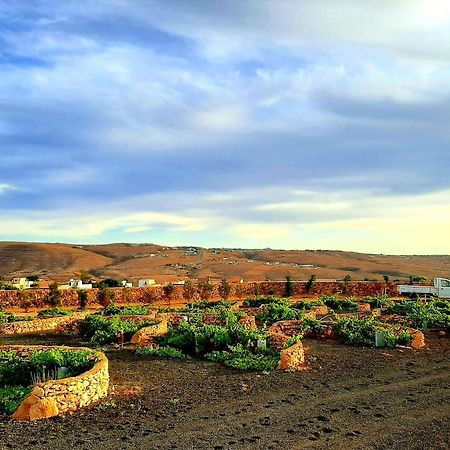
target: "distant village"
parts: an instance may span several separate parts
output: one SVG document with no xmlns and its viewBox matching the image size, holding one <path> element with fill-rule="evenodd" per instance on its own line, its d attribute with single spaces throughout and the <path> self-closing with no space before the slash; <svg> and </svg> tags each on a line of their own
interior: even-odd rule
<svg viewBox="0 0 450 450">
<path fill-rule="evenodd" d="M 67 289 L 82 289 L 105 288 L 128 288 L 137 287 L 141 288 L 150 287 L 158 287 L 162 285 L 156 283 L 155 279 L 139 279 L 135 285 L 131 282 L 127 280 L 119 280 L 108 278 L 100 280 L 84 279 L 74 279 L 72 278 L 64 283 L 58 283 L 58 288 L 62 290 Z M 0 279 L 0 290 L 16 290 L 39 289 L 48 289 L 51 282 L 45 280 L 36 276 L 30 276 L 26 277 L 17 277 L 10 280 L 4 280 Z M 177 284 L 183 285 L 186 281 L 178 281 L 172 284 L 179 285 Z"/>
</svg>

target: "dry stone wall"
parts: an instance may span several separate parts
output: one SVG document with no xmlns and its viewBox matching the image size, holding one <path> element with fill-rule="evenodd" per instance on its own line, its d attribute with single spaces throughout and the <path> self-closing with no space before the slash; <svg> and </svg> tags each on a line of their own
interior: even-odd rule
<svg viewBox="0 0 450 450">
<path fill-rule="evenodd" d="M 293 282 L 294 290 L 294 295 L 312 296 L 341 294 L 351 296 L 361 297 L 386 293 L 392 296 L 397 295 L 397 283 L 370 282 L 351 282 L 346 284 L 342 282 L 316 282 L 309 293 L 306 282 Z M 135 288 L 114 288 L 110 289 L 112 301 L 118 304 L 127 304 L 134 303 L 151 304 L 156 302 L 169 304 L 169 300 L 172 302 L 187 301 L 184 297 L 184 286 L 176 285 L 169 299 L 164 294 L 163 287 Z M 10 291 L 6 290 L 0 291 L 0 309 L 13 308 L 37 308 L 49 306 L 49 291 L 44 289 L 23 291 Z M 243 298 L 256 295 L 270 295 L 283 296 L 285 292 L 285 282 L 248 282 L 244 283 L 232 283 L 232 298 Z M 78 292 L 74 289 L 61 290 L 61 302 L 63 306 L 79 306 Z M 87 294 L 86 305 L 99 305 L 103 303 L 101 290 L 97 289 L 86 290 Z M 210 299 L 220 299 L 219 284 L 215 284 L 210 294 Z M 189 301 L 200 300 L 198 289 Z"/>
<path fill-rule="evenodd" d="M 17 420 L 32 420 L 45 418 L 54 416 L 84 407 L 106 396 L 109 384 L 108 361 L 105 355 L 101 352 L 96 352 L 98 361 L 92 369 L 76 377 L 72 377 L 60 380 L 52 380 L 35 384 L 32 390 L 19 407 L 12 417 Z M 0 350 L 14 351 L 22 357 L 27 357 L 34 351 L 45 351 L 55 348 L 59 348 L 69 350 L 90 350 L 85 348 L 59 347 L 33 346 L 1 346 Z"/>
</svg>

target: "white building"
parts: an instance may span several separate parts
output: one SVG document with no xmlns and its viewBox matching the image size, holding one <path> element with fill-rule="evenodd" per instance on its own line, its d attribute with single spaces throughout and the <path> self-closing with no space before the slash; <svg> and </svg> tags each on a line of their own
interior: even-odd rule
<svg viewBox="0 0 450 450">
<path fill-rule="evenodd" d="M 78 280 L 71 279 L 68 283 L 69 288 L 84 289 L 92 289 L 92 285 L 91 283 L 87 284 L 83 284 L 82 280 Z"/>
<path fill-rule="evenodd" d="M 155 286 L 156 283 L 154 279 L 141 279 L 139 280 L 138 281 L 138 287 L 142 288 L 143 287 L 148 287 Z"/>
<path fill-rule="evenodd" d="M 130 288 L 132 287 L 132 283 L 125 280 L 122 280 L 121 282 L 121 286 L 123 287 Z"/>
</svg>

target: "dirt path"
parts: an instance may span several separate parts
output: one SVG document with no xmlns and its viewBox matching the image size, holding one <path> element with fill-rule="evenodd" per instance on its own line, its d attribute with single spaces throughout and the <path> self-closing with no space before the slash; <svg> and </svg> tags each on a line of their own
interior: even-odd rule
<svg viewBox="0 0 450 450">
<path fill-rule="evenodd" d="M 308 372 L 289 374 L 278 372 L 268 374 L 239 372 L 215 363 L 192 360 L 180 361 L 138 357 L 127 351 L 109 352 L 112 393 L 106 401 L 92 409 L 35 423 L 18 423 L 0 419 L 0 448 L 55 449 L 229 449 L 314 449 L 448 449 L 450 440 L 450 339 L 431 336 L 428 341 L 430 349 L 416 352 L 409 350 L 383 350 L 338 345 L 326 342 L 306 341 L 311 368 Z M 42 342 L 43 338 L 27 338 L 28 343 Z M 51 338 L 51 343 L 61 344 L 62 338 Z M 8 342 L 19 342 L 18 338 L 10 338 Z"/>
</svg>

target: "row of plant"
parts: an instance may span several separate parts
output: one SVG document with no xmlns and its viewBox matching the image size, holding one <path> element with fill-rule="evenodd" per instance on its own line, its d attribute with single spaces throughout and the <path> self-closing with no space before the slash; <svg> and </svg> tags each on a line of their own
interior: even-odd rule
<svg viewBox="0 0 450 450">
<path fill-rule="evenodd" d="M 140 329 L 147 326 L 153 325 L 155 322 L 151 320 L 145 320 L 141 321 L 133 320 L 125 320 L 118 315 L 114 315 L 110 317 L 99 314 L 93 314 L 85 317 L 80 323 L 80 332 L 82 336 L 88 340 L 90 344 L 104 345 L 118 342 L 118 341 L 122 335 L 125 342 L 129 341 L 134 334 Z"/>
<path fill-rule="evenodd" d="M 333 332 L 337 334 L 343 343 L 352 344 L 360 344 L 372 346 L 375 344 L 375 336 L 377 331 L 382 331 L 384 336 L 385 346 L 389 348 L 393 348 L 397 345 L 409 345 L 412 340 L 412 336 L 409 332 L 398 327 L 393 329 L 384 328 L 382 324 L 373 317 L 364 318 L 360 318 L 352 316 L 344 316 L 335 320 L 332 326 Z"/>
<path fill-rule="evenodd" d="M 45 381 L 52 379 L 59 379 L 79 375 L 90 369 L 97 361 L 97 357 L 94 351 L 84 350 L 51 349 L 44 351 L 33 351 L 29 357 L 21 357 L 14 351 L 0 351 L 0 414 L 10 414 L 15 411 L 22 401 L 28 394 L 31 388 L 35 383 Z"/>
<path fill-rule="evenodd" d="M 226 308 L 220 308 L 218 315 L 221 324 L 205 324 L 201 315 L 194 314 L 188 316 L 187 321 L 181 322 L 178 326 L 170 327 L 167 335 L 157 338 L 159 345 L 155 348 L 147 348 L 138 350 L 140 354 L 176 357 L 184 357 L 193 356 L 221 362 L 232 367 L 248 370 L 271 370 L 277 367 L 280 357 L 279 352 L 275 352 L 268 348 L 267 344 L 268 338 L 268 333 L 265 329 L 257 330 L 252 330 L 239 323 L 239 319 L 243 314 L 235 313 Z"/>
<path fill-rule="evenodd" d="M 388 314 L 396 314 L 405 317 L 405 323 L 411 324 L 414 327 L 426 331 L 430 328 L 436 328 L 450 330 L 450 301 L 441 299 L 426 300 L 420 299 L 414 300 L 403 300 L 390 306 L 388 310 Z"/>
</svg>

